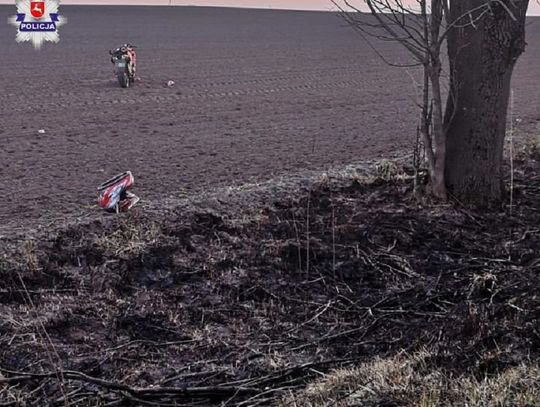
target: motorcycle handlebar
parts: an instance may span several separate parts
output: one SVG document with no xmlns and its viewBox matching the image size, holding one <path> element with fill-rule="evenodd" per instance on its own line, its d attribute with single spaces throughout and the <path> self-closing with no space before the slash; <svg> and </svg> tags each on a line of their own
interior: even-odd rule
<svg viewBox="0 0 540 407">
<path fill-rule="evenodd" d="M 133 45 L 129 44 L 124 45 L 128 48 L 135 49 L 138 47 Z M 113 55 L 114 51 L 113 50 L 109 50 L 109 54 L 112 55 Z"/>
</svg>

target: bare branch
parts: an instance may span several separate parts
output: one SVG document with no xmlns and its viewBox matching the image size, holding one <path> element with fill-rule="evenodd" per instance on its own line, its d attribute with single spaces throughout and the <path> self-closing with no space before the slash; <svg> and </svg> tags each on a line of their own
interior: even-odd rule
<svg viewBox="0 0 540 407">
<path fill-rule="evenodd" d="M 517 19 L 514 14 L 504 2 L 500 0 L 490 0 L 492 1 L 496 3 L 497 3 L 503 7 L 513 21 L 517 21 Z"/>
<path fill-rule="evenodd" d="M 336 0 L 331 0 L 342 12 L 342 16 L 359 32 L 369 45 L 384 61 L 388 62 L 366 37 L 372 37 L 384 41 L 396 42 L 405 47 L 417 62 L 416 66 L 429 64 L 429 58 L 430 52 L 427 52 L 433 42 L 430 38 L 430 31 L 425 29 L 428 19 L 426 7 L 426 0 L 416 0 L 417 6 L 416 10 L 402 0 L 363 0 L 370 10 L 371 20 L 355 18 L 354 14 L 364 15 L 359 8 L 352 4 L 350 0 L 342 0 L 348 9 L 356 11 L 356 13 L 347 12 Z"/>
<path fill-rule="evenodd" d="M 227 397 L 232 395 L 249 394 L 256 394 L 261 391 L 257 388 L 225 386 L 187 387 L 149 387 L 145 388 L 139 387 L 132 387 L 119 382 L 110 381 L 95 377 L 90 376 L 78 371 L 71 371 L 65 370 L 61 372 L 66 379 L 80 381 L 93 384 L 115 391 L 122 391 L 137 396 L 146 396 L 160 394 L 165 394 L 191 398 L 200 397 Z M 2 369 L 2 371 L 14 375 L 9 377 L 0 377 L 0 383 L 16 383 L 25 381 L 55 377 L 57 372 L 39 373 L 17 372 Z"/>
<path fill-rule="evenodd" d="M 422 65 L 424 61 L 416 59 L 419 62 L 406 64 L 390 62 L 374 45 L 369 39 L 369 37 L 384 41 L 392 41 L 402 43 L 401 41 L 397 40 L 393 37 L 375 34 L 374 32 L 368 30 L 367 27 L 376 30 L 381 30 L 382 26 L 379 24 L 375 24 L 362 20 L 354 18 L 354 14 L 346 10 L 335 0 L 331 0 L 334 5 L 338 8 L 340 17 L 344 19 L 361 37 L 376 54 L 384 62 L 390 66 L 407 68 L 412 67 L 417 67 Z M 351 9 L 355 10 L 356 13 L 363 15 L 361 11 L 347 1 L 344 3 Z"/>
</svg>

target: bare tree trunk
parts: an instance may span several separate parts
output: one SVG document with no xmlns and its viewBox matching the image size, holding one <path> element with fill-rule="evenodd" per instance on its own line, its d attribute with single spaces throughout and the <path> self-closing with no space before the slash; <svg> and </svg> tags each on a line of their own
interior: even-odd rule
<svg viewBox="0 0 540 407">
<path fill-rule="evenodd" d="M 429 73 L 432 88 L 433 106 L 433 137 L 435 156 L 434 166 L 431 178 L 432 180 L 432 192 L 435 197 L 443 200 L 447 200 L 447 191 L 445 177 L 446 147 L 446 133 L 443 124 L 443 106 L 440 80 L 442 65 L 440 56 L 441 46 L 439 39 L 443 13 L 442 0 L 431 0 L 430 42 L 427 43 L 430 56 Z"/>
<path fill-rule="evenodd" d="M 430 107 L 430 79 L 428 71 L 426 67 L 423 67 L 423 94 L 421 120 L 420 127 L 420 131 L 426 154 L 428 167 L 430 174 L 433 174 L 435 166 L 435 157 L 432 143 L 432 139 L 430 130 L 432 114 Z"/>
<path fill-rule="evenodd" d="M 483 206 L 500 201 L 503 195 L 503 176 L 502 172 L 503 150 L 506 127 L 506 121 L 512 71 L 516 61 L 525 48 L 525 16 L 529 0 L 505 0 L 488 2 L 489 7 L 482 7 L 486 0 L 453 0 L 450 4 L 450 22 L 454 22 L 469 11 L 474 10 L 467 19 L 450 30 L 448 36 L 448 52 L 450 64 L 450 93 L 446 107 L 445 124 L 447 137 L 446 144 L 445 176 L 449 192 L 461 202 Z"/>
<path fill-rule="evenodd" d="M 429 72 L 430 55 L 429 46 L 429 32 L 430 24 L 427 12 L 426 0 L 420 0 L 422 24 L 423 26 L 423 41 L 427 43 L 424 52 L 424 60 L 422 61 L 423 73 L 423 83 L 422 106 L 420 132 L 426 153 L 429 172 L 432 184 L 434 183 L 435 163 L 435 154 L 432 141 L 432 135 L 430 130 L 432 119 L 432 110 L 430 107 L 430 82 L 432 79 Z"/>
<path fill-rule="evenodd" d="M 433 133 L 435 152 L 435 158 L 434 167 L 432 175 L 432 192 L 434 196 L 445 201 L 447 198 L 447 190 L 445 180 L 445 168 L 446 146 L 446 134 L 444 130 L 442 116 L 443 118 L 442 96 L 440 86 L 440 65 L 435 65 L 433 68 L 434 72 L 431 72 L 433 93 Z"/>
</svg>

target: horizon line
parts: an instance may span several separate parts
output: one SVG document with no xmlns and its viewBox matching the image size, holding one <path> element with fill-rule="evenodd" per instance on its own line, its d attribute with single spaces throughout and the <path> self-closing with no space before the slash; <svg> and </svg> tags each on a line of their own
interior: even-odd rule
<svg viewBox="0 0 540 407">
<path fill-rule="evenodd" d="M 234 4 L 212 4 L 212 0 L 207 4 L 191 4 L 187 2 L 182 3 L 182 0 L 178 4 L 177 0 L 164 0 L 157 4 L 142 0 L 138 5 L 132 0 L 117 0 L 111 2 L 107 0 L 100 0 L 75 0 L 75 2 L 69 0 L 67 1 L 62 1 L 60 5 L 71 6 L 107 6 L 144 7 L 198 7 L 217 8 L 240 9 L 268 10 L 285 11 L 290 11 L 337 12 L 344 11 L 339 9 L 329 0 L 328 7 L 316 6 L 305 7 L 299 6 L 294 7 L 281 4 L 274 6 L 270 4 L 266 6 L 262 5 Z M 0 6 L 15 6 L 15 0 L 0 0 Z M 528 17 L 540 17 L 540 10 L 533 9 L 533 13 L 527 13 Z M 265 0 L 259 0 L 262 2 Z"/>
</svg>

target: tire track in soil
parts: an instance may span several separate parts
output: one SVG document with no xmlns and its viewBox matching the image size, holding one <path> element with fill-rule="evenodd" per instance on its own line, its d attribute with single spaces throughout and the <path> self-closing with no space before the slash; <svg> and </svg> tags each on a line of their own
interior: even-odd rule
<svg viewBox="0 0 540 407">
<path fill-rule="evenodd" d="M 191 94 L 157 95 L 143 95 L 126 99 L 120 98 L 105 100 L 86 100 L 75 102 L 55 103 L 57 102 L 44 103 L 34 106 L 28 106 L 24 111 L 14 105 L 11 109 L 4 109 L 4 111 L 8 111 L 20 113 L 28 113 L 39 112 L 44 110 L 76 108 L 76 107 L 99 106 L 130 105 L 154 103 L 158 104 L 163 103 L 171 103 L 184 100 L 197 99 L 232 98 L 245 96 L 264 95 L 283 92 L 299 92 L 313 90 L 317 90 L 349 88 L 353 87 L 358 90 L 365 89 L 366 86 L 365 81 L 351 80 L 342 80 L 342 81 L 327 83 L 306 83 L 294 85 L 280 86 L 268 88 L 248 88 L 237 90 L 231 90 L 219 92 L 199 92 Z M 36 130 L 21 131 L 18 129 L 17 135 L 9 136 L 0 136 L 0 142 L 22 137 L 35 136 Z M 89 129 L 102 127 L 102 125 L 87 126 L 89 125 L 78 126 L 75 122 L 71 129 L 74 130 L 82 128 Z M 204 88 L 203 90 L 211 90 L 211 88 Z"/>
<path fill-rule="evenodd" d="M 70 108 L 84 106 L 96 106 L 120 104 L 136 104 L 140 103 L 144 104 L 150 102 L 161 103 L 200 98 L 216 98 L 238 96 L 244 96 L 265 94 L 288 91 L 331 89 L 355 86 L 360 86 L 363 84 L 358 81 L 341 81 L 330 84 L 305 84 L 258 89 L 247 89 L 218 92 L 172 95 L 165 96 L 157 95 L 142 96 L 135 98 L 121 98 L 111 99 L 91 100 L 76 102 L 68 102 L 64 103 L 48 102 L 42 103 L 38 106 L 28 106 L 23 110 L 17 107 L 13 107 L 9 109 L 4 108 L 4 110 L 13 112 L 28 113 L 37 112 L 44 109 L 59 108 Z"/>
<path fill-rule="evenodd" d="M 316 74 L 288 76 L 260 79 L 233 81 L 220 81 L 189 85 L 173 88 L 184 90 L 188 89 L 197 91 L 193 93 L 169 96 L 155 95 L 140 95 L 136 98 L 119 98 L 111 99 L 105 98 L 81 101 L 58 103 L 62 98 L 80 99 L 82 91 L 75 91 L 51 92 L 44 103 L 42 99 L 38 105 L 28 105 L 28 98 L 38 96 L 35 92 L 23 93 L 4 93 L 0 104 L 0 108 L 5 111 L 12 112 L 30 113 L 42 110 L 46 108 L 62 108 L 80 106 L 91 106 L 105 104 L 127 103 L 132 104 L 139 103 L 182 100 L 200 97 L 217 97 L 247 95 L 259 93 L 270 93 L 289 90 L 314 89 L 330 89 L 334 87 L 353 86 L 366 87 L 366 80 L 345 80 L 323 83 L 319 83 L 320 79 L 326 80 L 340 78 L 349 78 L 352 72 L 361 73 L 359 69 L 347 71 L 339 75 L 323 76 Z M 247 85 L 252 84 L 271 84 L 278 82 L 292 80 L 303 82 L 295 85 L 287 85 L 268 88 L 263 90 L 248 88 L 223 92 L 213 92 L 214 87 Z M 384 78 L 371 78 L 369 82 L 371 85 L 384 82 Z M 99 83 L 104 85 L 114 83 L 114 79 L 98 79 Z M 105 92 L 91 92 L 91 96 L 103 96 Z M 160 88 L 166 88 L 160 83 Z M 13 100 L 16 96 L 20 100 Z M 22 106 L 15 102 L 22 102 Z"/>
</svg>

